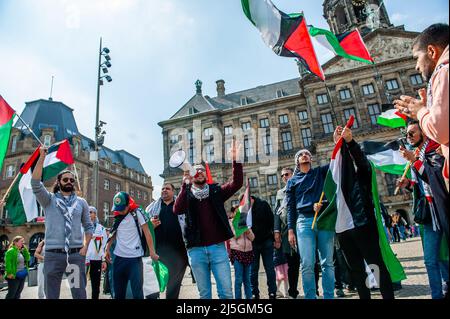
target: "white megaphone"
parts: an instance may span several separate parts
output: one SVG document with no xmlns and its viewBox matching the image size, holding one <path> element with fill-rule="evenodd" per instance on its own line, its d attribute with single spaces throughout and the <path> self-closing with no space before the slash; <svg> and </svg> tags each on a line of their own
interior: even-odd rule
<svg viewBox="0 0 450 319">
<path fill-rule="evenodd" d="M 183 172 L 189 171 L 189 173 L 192 177 L 195 173 L 193 170 L 193 168 L 187 160 L 186 152 L 182 150 L 179 150 L 174 153 L 171 156 L 169 160 L 169 166 L 172 168 L 178 168 L 182 170 L 183 170 Z"/>
</svg>

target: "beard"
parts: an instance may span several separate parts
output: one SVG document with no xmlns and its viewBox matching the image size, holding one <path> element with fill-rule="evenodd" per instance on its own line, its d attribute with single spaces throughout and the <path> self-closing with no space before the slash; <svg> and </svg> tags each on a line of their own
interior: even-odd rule
<svg viewBox="0 0 450 319">
<path fill-rule="evenodd" d="M 413 147 L 417 147 L 421 145 L 422 144 L 424 140 L 423 141 L 423 137 L 421 137 L 416 143 L 412 144 Z"/>
<path fill-rule="evenodd" d="M 194 184 L 202 186 L 203 185 L 206 183 L 206 179 L 205 179 L 202 181 L 196 180 L 195 179 Z"/>
<path fill-rule="evenodd" d="M 73 185 L 69 184 L 65 184 L 65 185 L 60 187 L 63 192 L 73 192 L 74 188 Z"/>
</svg>

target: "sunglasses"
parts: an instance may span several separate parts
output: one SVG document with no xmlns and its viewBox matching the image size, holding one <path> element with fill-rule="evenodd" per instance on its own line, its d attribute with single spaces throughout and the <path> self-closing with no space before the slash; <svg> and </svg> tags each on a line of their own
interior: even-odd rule
<svg viewBox="0 0 450 319">
<path fill-rule="evenodd" d="M 307 152 L 303 152 L 298 155 L 300 156 L 305 156 L 306 155 L 311 156 L 311 154 Z"/>
<path fill-rule="evenodd" d="M 289 175 L 289 173 L 284 173 L 286 174 L 281 174 L 281 177 L 288 177 Z"/>
<path fill-rule="evenodd" d="M 67 183 L 69 181 L 72 183 L 76 182 L 75 181 L 75 179 L 73 178 L 66 178 L 68 177 L 64 178 L 61 180 L 65 183 Z"/>
</svg>

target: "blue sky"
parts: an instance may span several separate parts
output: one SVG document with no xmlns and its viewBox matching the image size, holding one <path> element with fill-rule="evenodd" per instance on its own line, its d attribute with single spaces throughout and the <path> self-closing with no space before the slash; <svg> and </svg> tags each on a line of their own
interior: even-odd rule
<svg viewBox="0 0 450 319">
<path fill-rule="evenodd" d="M 105 144 L 112 149 L 125 149 L 139 157 L 158 191 L 162 181 L 159 175 L 163 170 L 162 135 L 157 122 L 170 118 L 195 92 L 194 82 L 200 78 L 203 83 L 203 94 L 216 96 L 215 81 L 224 78 L 227 93 L 297 77 L 298 71 L 294 60 L 278 57 L 265 46 L 256 30 L 241 12 L 240 0 L 0 0 L 0 93 L 20 114 L 27 101 L 49 97 L 51 77 L 55 76 L 53 98 L 73 108 L 79 131 L 92 138 L 95 116 L 97 66 L 99 38 L 103 37 L 104 45 L 110 49 L 112 67 L 110 73 L 114 81 L 102 87 L 100 119 L 107 122 Z M 420 31 L 435 22 L 448 22 L 448 0 L 431 0 L 426 2 L 419 0 L 385 0 L 392 24 L 405 26 L 407 30 Z M 308 24 L 328 28 L 323 16 L 322 0 L 272 0 L 280 9 L 287 12 L 304 11 Z M 318 48 L 319 59 L 324 63 L 330 56 Z"/>
</svg>

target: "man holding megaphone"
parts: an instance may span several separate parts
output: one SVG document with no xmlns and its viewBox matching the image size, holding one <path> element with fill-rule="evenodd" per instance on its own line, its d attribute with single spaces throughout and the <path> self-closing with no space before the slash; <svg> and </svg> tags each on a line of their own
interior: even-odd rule
<svg viewBox="0 0 450 319">
<path fill-rule="evenodd" d="M 188 254 L 189 260 L 201 299 L 212 299 L 211 270 L 215 278 L 217 285 L 219 299 L 233 299 L 232 289 L 231 272 L 228 255 L 224 242 L 234 236 L 230 226 L 224 206 L 224 202 L 233 196 L 243 186 L 243 168 L 242 163 L 238 163 L 240 146 L 233 142 L 230 152 L 232 163 L 232 180 L 222 185 L 216 184 L 208 184 L 205 167 L 201 164 L 193 165 L 194 176 L 189 175 L 189 171 L 185 171 L 180 193 L 175 202 L 174 209 L 175 214 L 186 214 L 185 225 L 183 234 Z"/>
</svg>

